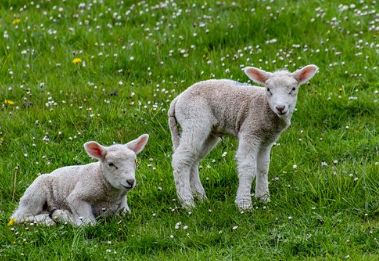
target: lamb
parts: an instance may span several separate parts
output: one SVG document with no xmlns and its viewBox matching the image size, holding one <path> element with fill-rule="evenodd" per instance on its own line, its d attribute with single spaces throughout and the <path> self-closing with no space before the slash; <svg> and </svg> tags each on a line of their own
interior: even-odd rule
<svg viewBox="0 0 379 261">
<path fill-rule="evenodd" d="M 84 165 L 70 166 L 59 168 L 48 174 L 40 175 L 28 188 L 21 199 L 18 207 L 10 218 L 16 223 L 31 222 L 48 226 L 53 225 L 57 222 L 66 222 L 77 226 L 90 224 L 95 226 L 97 217 L 101 216 L 106 217 L 114 215 L 125 214 L 130 211 L 125 194 L 136 186 L 135 174 L 136 164 L 136 154 L 140 153 L 144 148 L 150 135 L 145 134 L 125 144 L 115 144 L 111 146 L 103 146 L 94 141 L 90 141 L 84 144 L 84 147 L 89 156 L 100 161 Z"/>
<path fill-rule="evenodd" d="M 291 124 L 291 117 L 295 108 L 299 86 L 312 78 L 319 69 L 314 65 L 309 65 L 292 73 L 286 70 L 281 70 L 271 73 L 252 67 L 248 67 L 244 69 L 245 74 L 256 83 L 265 85 L 265 88 L 243 84 L 230 80 L 211 80 L 199 82 L 193 85 L 179 95 L 172 101 L 168 112 L 170 129 L 174 153 L 172 159 L 173 173 L 178 197 L 182 205 L 188 208 L 194 206 L 194 197 L 200 200 L 207 199 L 206 194 L 200 180 L 198 168 L 199 163 L 212 149 L 220 141 L 220 136 L 227 135 L 235 136 L 239 141 L 236 157 L 238 167 L 239 183 L 235 202 L 240 210 L 251 209 L 252 205 L 251 192 L 252 181 L 256 177 L 255 197 L 259 200 L 265 202 L 269 202 L 268 173 L 271 148 L 280 135 Z M 182 127 L 180 135 L 178 123 Z"/>
</svg>

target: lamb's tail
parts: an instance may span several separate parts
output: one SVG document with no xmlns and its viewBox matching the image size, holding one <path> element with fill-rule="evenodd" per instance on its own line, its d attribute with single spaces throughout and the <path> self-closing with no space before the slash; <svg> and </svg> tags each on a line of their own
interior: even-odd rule
<svg viewBox="0 0 379 261">
<path fill-rule="evenodd" d="M 175 116 L 175 109 L 176 103 L 178 98 L 175 98 L 171 103 L 168 111 L 168 115 L 169 119 L 168 122 L 171 134 L 171 137 L 173 146 L 173 150 L 175 151 L 179 145 L 180 135 L 177 120 Z"/>
</svg>

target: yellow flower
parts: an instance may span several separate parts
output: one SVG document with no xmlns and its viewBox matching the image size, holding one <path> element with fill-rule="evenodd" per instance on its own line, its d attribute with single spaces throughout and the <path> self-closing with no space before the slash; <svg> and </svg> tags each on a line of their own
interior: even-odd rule
<svg viewBox="0 0 379 261">
<path fill-rule="evenodd" d="M 82 62 L 83 61 L 79 58 L 74 58 L 73 61 L 74 64 L 77 64 Z"/>
<path fill-rule="evenodd" d="M 13 20 L 12 24 L 15 25 L 19 24 L 21 21 L 21 20 L 17 18 Z"/>
<path fill-rule="evenodd" d="M 14 218 L 10 220 L 7 225 L 10 226 L 14 225 L 14 224 L 16 220 L 15 218 Z"/>
<path fill-rule="evenodd" d="M 4 141 L 4 138 L 2 137 L 0 137 L 0 143 Z M 1 191 L 0 193 L 1 195 Z"/>
<path fill-rule="evenodd" d="M 7 105 L 14 105 L 14 102 L 11 100 L 6 100 L 3 102 Z"/>
</svg>

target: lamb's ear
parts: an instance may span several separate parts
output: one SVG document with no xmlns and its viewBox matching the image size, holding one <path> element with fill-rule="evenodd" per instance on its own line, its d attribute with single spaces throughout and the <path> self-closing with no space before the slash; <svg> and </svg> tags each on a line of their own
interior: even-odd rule
<svg viewBox="0 0 379 261">
<path fill-rule="evenodd" d="M 105 147 L 94 141 L 89 141 L 84 144 L 84 147 L 89 156 L 96 159 L 100 159 L 100 160 L 104 159 L 105 154 L 106 150 Z"/>
<path fill-rule="evenodd" d="M 147 134 L 143 134 L 138 138 L 134 140 L 127 143 L 126 145 L 129 149 L 133 151 L 137 154 L 141 152 L 144 148 L 149 138 L 149 135 Z"/>
<path fill-rule="evenodd" d="M 265 84 L 267 80 L 272 74 L 269 72 L 264 71 L 254 67 L 247 67 L 243 69 L 246 75 L 252 80 L 257 83 L 261 84 Z"/>
<path fill-rule="evenodd" d="M 298 70 L 293 73 L 294 78 L 298 81 L 299 85 L 305 83 L 311 79 L 315 74 L 318 70 L 318 67 L 314 65 L 308 65 L 303 68 Z"/>
</svg>

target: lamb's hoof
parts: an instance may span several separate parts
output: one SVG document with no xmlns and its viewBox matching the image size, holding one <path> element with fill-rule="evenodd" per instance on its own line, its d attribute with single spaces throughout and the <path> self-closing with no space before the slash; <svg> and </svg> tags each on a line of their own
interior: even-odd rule
<svg viewBox="0 0 379 261">
<path fill-rule="evenodd" d="M 237 198 L 235 202 L 237 206 L 240 209 L 238 210 L 244 211 L 253 209 L 252 208 L 252 203 L 251 198 Z"/>
<path fill-rule="evenodd" d="M 120 213 L 119 211 L 119 216 L 124 217 L 125 217 L 131 213 L 130 211 L 121 211 Z"/>
<path fill-rule="evenodd" d="M 51 218 L 54 222 L 66 222 L 70 219 L 69 215 L 66 210 L 54 209 L 56 210 L 51 211 L 49 214 Z"/>
<path fill-rule="evenodd" d="M 200 201 L 207 201 L 208 199 L 205 193 L 204 194 L 202 193 L 195 193 L 195 198 Z"/>
<path fill-rule="evenodd" d="M 183 207 L 187 209 L 190 209 L 195 207 L 195 204 L 193 199 L 188 199 L 184 200 L 180 200 Z"/>
<path fill-rule="evenodd" d="M 262 202 L 265 203 L 269 203 L 270 202 L 270 198 L 268 194 L 265 194 L 265 195 L 258 197 L 257 195 L 257 199 Z"/>
<path fill-rule="evenodd" d="M 78 223 L 76 224 L 79 226 L 95 226 L 96 224 L 96 222 L 89 219 L 80 219 L 82 220 Z"/>
<path fill-rule="evenodd" d="M 33 223 L 36 225 L 48 226 L 55 226 L 56 224 L 49 216 L 48 214 L 41 214 L 36 216 L 31 218 L 32 219 L 24 220 Z"/>
<path fill-rule="evenodd" d="M 50 226 L 55 226 L 56 224 L 57 223 L 53 220 L 49 218 L 46 218 L 44 222 L 42 223 L 40 223 L 49 227 Z"/>
</svg>

